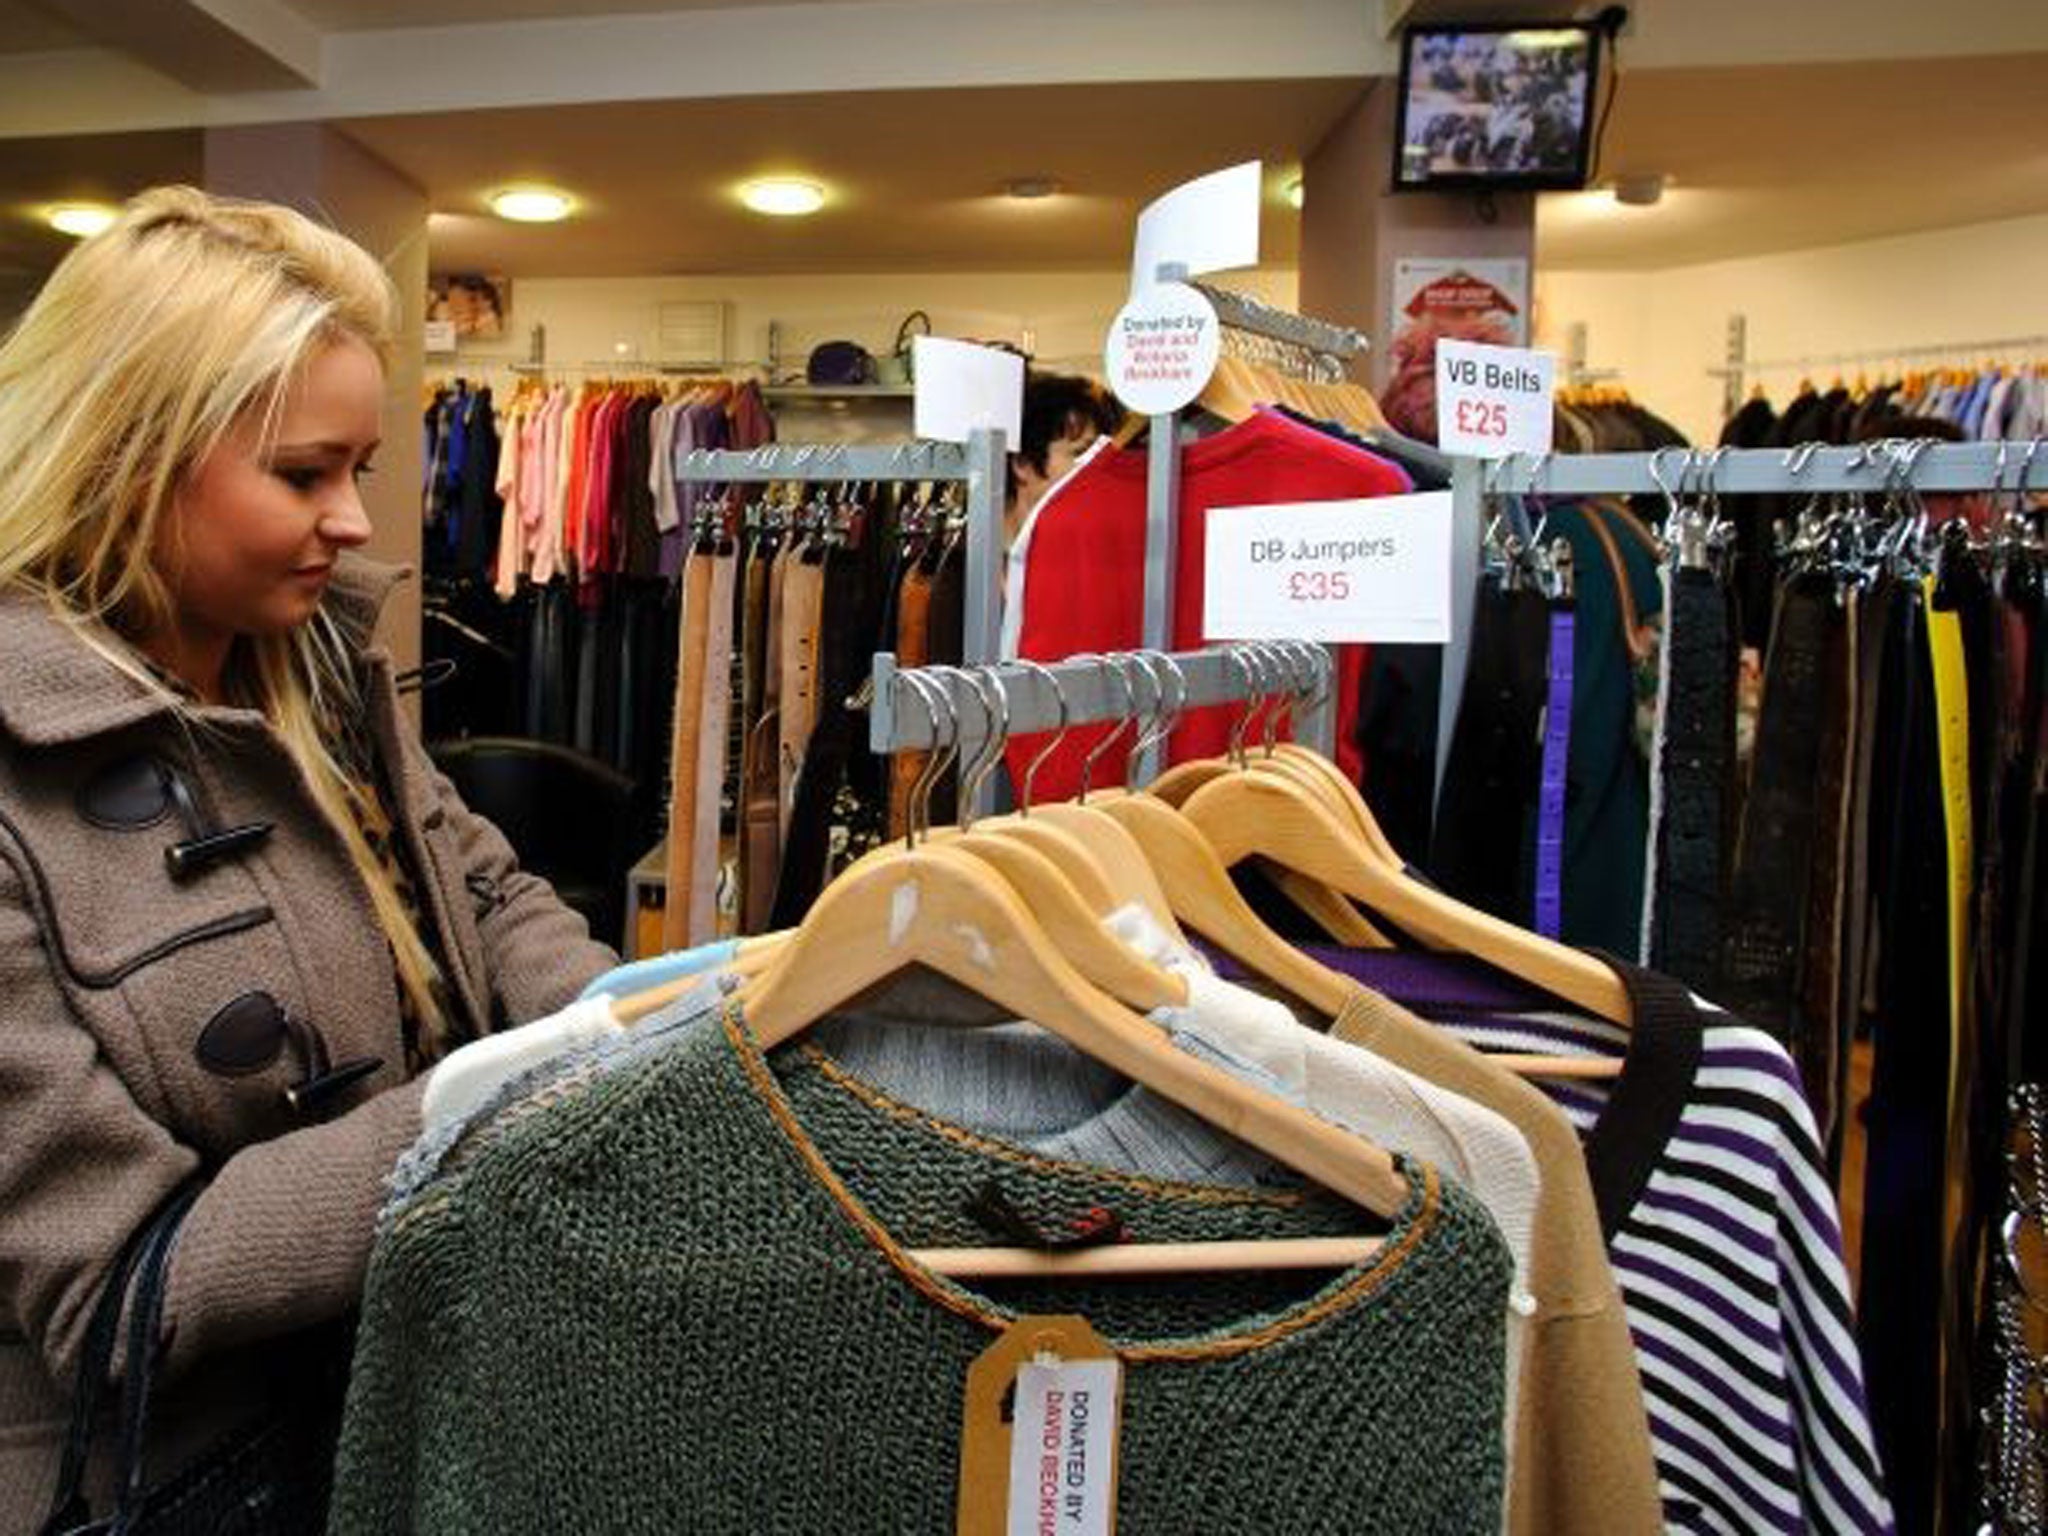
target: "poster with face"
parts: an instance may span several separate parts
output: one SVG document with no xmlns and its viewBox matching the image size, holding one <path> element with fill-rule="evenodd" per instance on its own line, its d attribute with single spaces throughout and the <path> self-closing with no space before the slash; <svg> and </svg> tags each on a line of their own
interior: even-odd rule
<svg viewBox="0 0 2048 1536">
<path fill-rule="evenodd" d="M 510 280 L 502 274 L 445 274 L 430 277 L 426 320 L 451 323 L 458 339 L 492 340 L 502 338 L 509 317 L 510 301 Z"/>
<path fill-rule="evenodd" d="M 1387 348 L 1392 370 L 1379 401 L 1390 426 L 1427 444 L 1437 442 L 1435 385 L 1437 341 L 1444 338 L 1502 346 L 1528 346 L 1528 263 L 1521 259 L 1467 259 L 1412 258 L 1396 260 L 1391 311 L 1394 329 Z"/>
</svg>

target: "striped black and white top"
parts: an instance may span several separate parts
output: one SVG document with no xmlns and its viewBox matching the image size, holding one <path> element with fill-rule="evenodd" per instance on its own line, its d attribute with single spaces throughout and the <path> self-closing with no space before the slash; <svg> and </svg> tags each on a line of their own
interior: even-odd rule
<svg viewBox="0 0 2048 1536">
<path fill-rule="evenodd" d="M 1623 1058 L 1623 1074 L 1613 1081 L 1542 1082 L 1581 1133 L 1612 1262 L 1633 1333 L 1668 1524 L 1674 1530 L 1725 1535 L 1888 1532 L 1895 1528 L 1873 1443 L 1843 1259 L 1838 1210 L 1797 1072 L 1782 1045 L 1664 978 L 1616 963 L 1635 1005 L 1633 1029 L 1550 1010 L 1509 977 L 1445 957 L 1310 949 L 1320 957 L 1486 1051 Z"/>
</svg>

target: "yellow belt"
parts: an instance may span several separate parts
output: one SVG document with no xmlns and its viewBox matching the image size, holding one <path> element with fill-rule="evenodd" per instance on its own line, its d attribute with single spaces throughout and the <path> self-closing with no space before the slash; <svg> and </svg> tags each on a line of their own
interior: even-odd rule
<svg viewBox="0 0 2048 1536">
<path fill-rule="evenodd" d="M 1963 1021 L 1965 994 L 1969 979 L 1968 930 L 1970 902 L 1974 877 L 1967 665 L 1958 613 L 1934 607 L 1935 577 L 1925 579 L 1927 628 L 1938 729 L 1939 766 L 1944 812 L 1947 858 L 1949 1011 L 1952 1036 Z M 1954 1105 L 1963 1062 L 1952 1049 L 1949 1088 L 1950 1103 Z"/>
</svg>

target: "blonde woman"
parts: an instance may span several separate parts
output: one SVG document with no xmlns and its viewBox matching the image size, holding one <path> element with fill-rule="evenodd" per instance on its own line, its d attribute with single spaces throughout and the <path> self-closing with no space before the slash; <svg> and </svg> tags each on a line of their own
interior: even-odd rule
<svg viewBox="0 0 2048 1536">
<path fill-rule="evenodd" d="M 347 1313 L 358 1296 L 382 1179 L 418 1131 L 420 1074 L 458 1042 L 558 1010 L 615 959 L 436 774 L 398 712 L 390 661 L 368 641 L 396 573 L 353 555 L 370 531 L 357 485 L 374 457 L 395 302 L 379 265 L 352 243 L 288 210 L 169 187 L 144 194 L 64 261 L 0 348 L 0 1534 L 33 1529 L 48 1505 L 88 1325 L 115 1257 L 176 1189 L 201 1186 L 171 1250 L 147 1472 L 153 1483 L 269 1405 L 286 1342 Z M 108 1509 L 103 1453 L 93 1508 Z"/>
</svg>

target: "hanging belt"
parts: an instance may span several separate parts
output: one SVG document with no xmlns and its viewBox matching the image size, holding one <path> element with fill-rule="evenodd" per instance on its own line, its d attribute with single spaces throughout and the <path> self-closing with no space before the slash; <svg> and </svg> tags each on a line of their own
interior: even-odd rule
<svg viewBox="0 0 2048 1536">
<path fill-rule="evenodd" d="M 1550 609 L 1549 684 L 1546 704 L 1535 845 L 1534 912 L 1536 932 L 1557 939 L 1562 933 L 1562 869 L 1566 824 L 1569 751 L 1572 721 L 1575 612 L 1570 602 L 1556 602 Z"/>
</svg>

